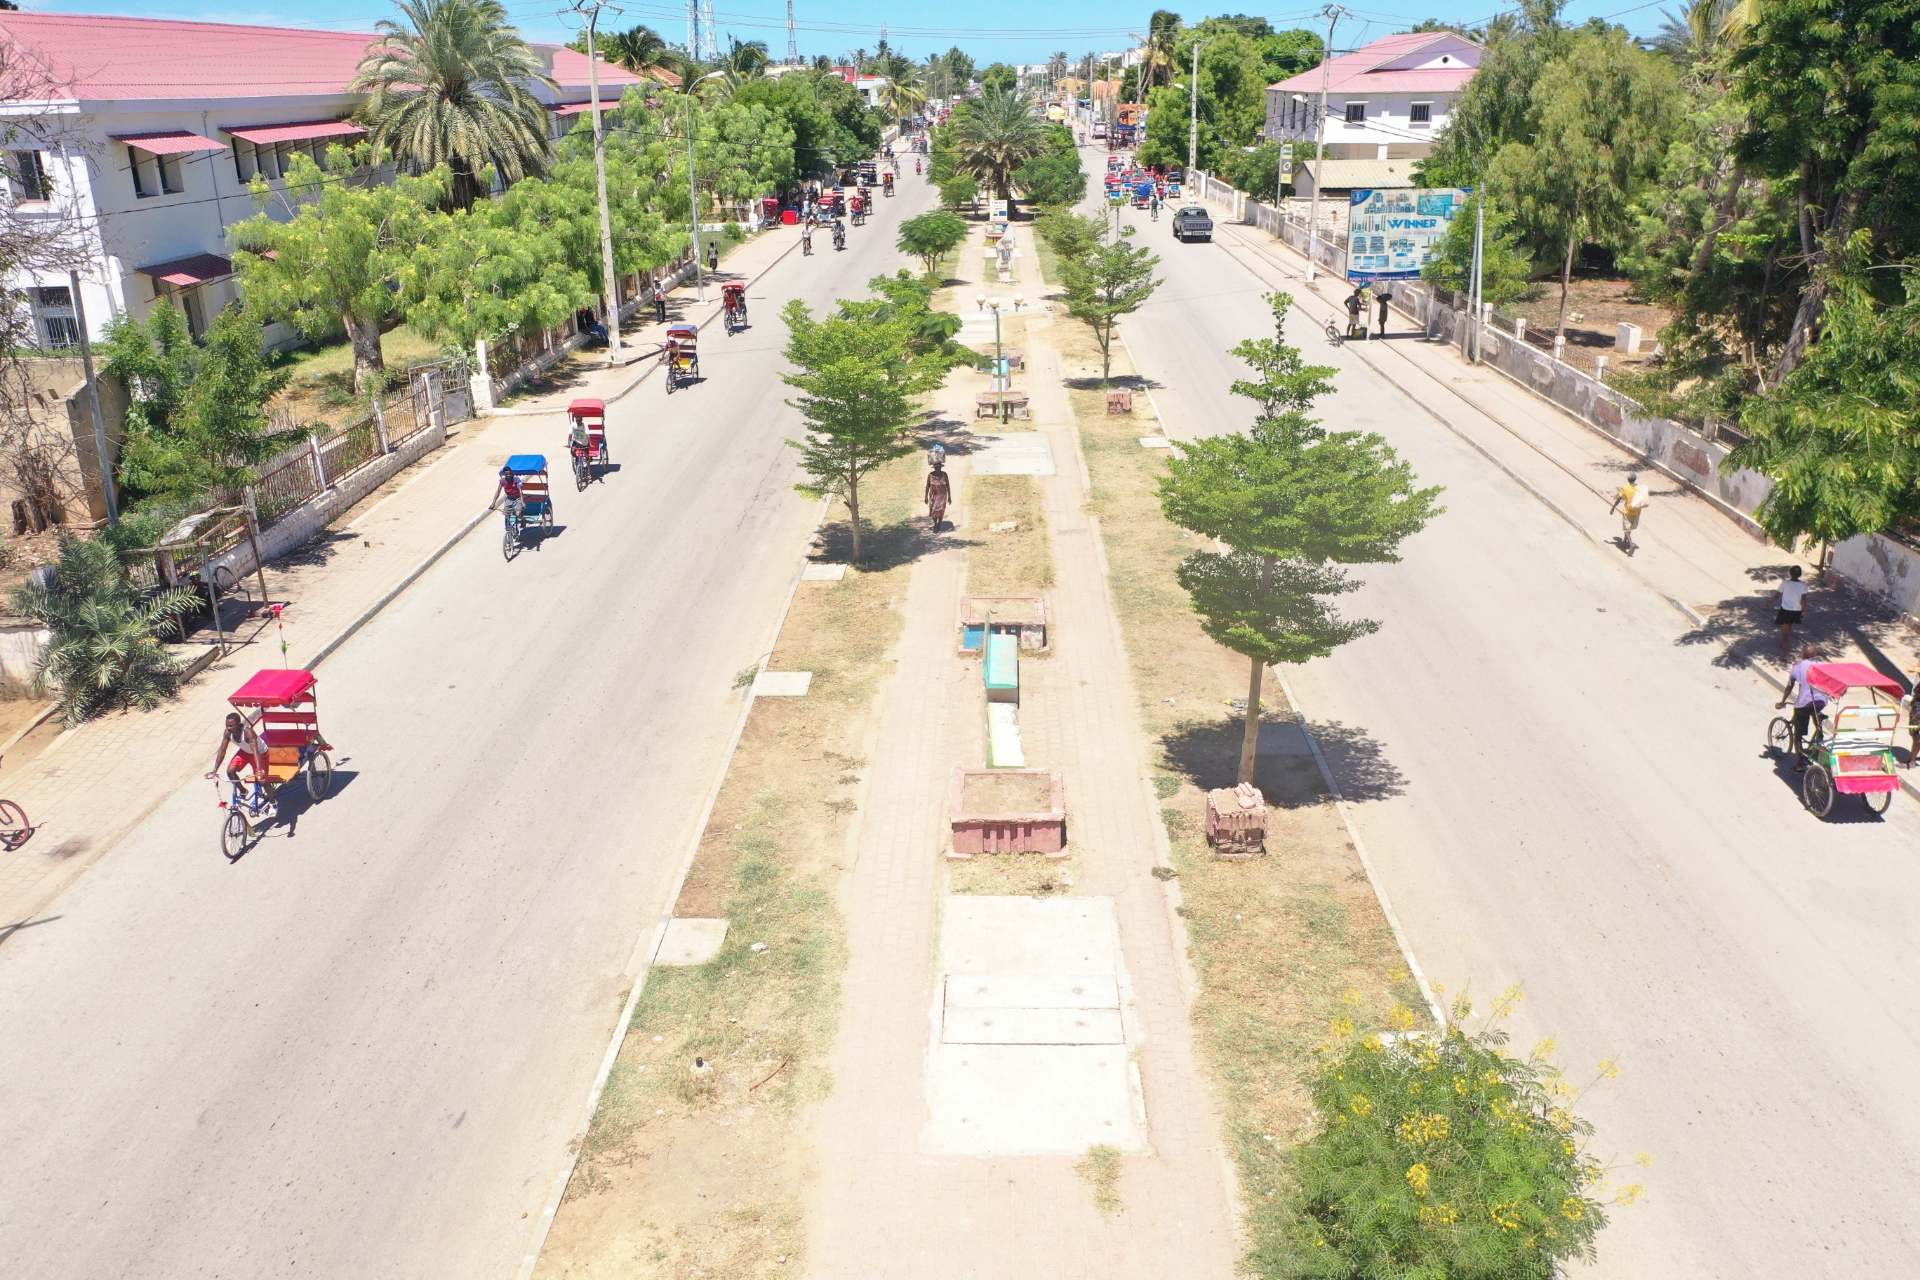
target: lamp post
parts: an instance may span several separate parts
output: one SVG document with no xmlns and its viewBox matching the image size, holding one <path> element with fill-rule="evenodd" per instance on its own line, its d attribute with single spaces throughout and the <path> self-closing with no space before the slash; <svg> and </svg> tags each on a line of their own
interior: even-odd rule
<svg viewBox="0 0 1920 1280">
<path fill-rule="evenodd" d="M 683 86 L 687 102 L 687 154 L 689 170 L 690 217 L 698 302 L 703 305 L 706 301 L 704 273 L 699 235 L 699 215 L 694 153 L 693 91 L 701 83 L 725 74 L 724 69 L 708 73 Z"/>
<path fill-rule="evenodd" d="M 1197 112 L 1198 64 L 1200 52 L 1207 40 L 1195 40 L 1193 51 L 1191 82 L 1189 156 L 1186 181 L 1190 184 L 1197 164 Z"/>
<path fill-rule="evenodd" d="M 597 21 L 606 5 L 603 0 L 573 0 L 573 9 L 586 18 L 587 50 L 601 242 L 605 313 L 608 333 L 608 358 L 610 366 L 619 364 L 621 351 L 620 333 L 621 319 L 610 218 L 605 150 L 605 132 L 602 118 L 596 52 Z M 615 14 L 622 12 L 616 7 L 612 7 Z"/>
<path fill-rule="evenodd" d="M 1321 179 L 1324 165 L 1325 128 L 1332 53 L 1332 37 L 1337 18 L 1348 11 L 1336 4 L 1329 4 L 1322 10 L 1328 21 L 1328 33 L 1322 61 L 1322 81 L 1316 130 L 1316 154 L 1314 160 L 1314 189 L 1311 202 L 1308 256 L 1306 279 L 1310 282 L 1316 278 L 1318 237 L 1318 221 L 1317 217 L 1322 185 Z"/>
<path fill-rule="evenodd" d="M 998 397 L 997 416 L 1003 426 L 1006 422 L 1005 392 L 1007 379 L 1004 362 L 1001 317 L 1002 301 L 998 298 L 991 298 L 987 304 L 995 313 L 995 340 L 996 352 L 994 364 L 994 379 L 996 392 Z"/>
</svg>

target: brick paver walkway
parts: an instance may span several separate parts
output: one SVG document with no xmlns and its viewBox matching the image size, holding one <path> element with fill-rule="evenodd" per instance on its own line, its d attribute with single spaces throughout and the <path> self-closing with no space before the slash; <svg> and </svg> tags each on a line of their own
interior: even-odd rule
<svg viewBox="0 0 1920 1280">
<path fill-rule="evenodd" d="M 4 790 L 41 829 L 21 850 L 0 854 L 0 931 L 31 919 L 183 784 L 207 771 L 231 691 L 257 668 L 281 665 L 280 632 L 269 626 L 187 684 L 179 698 L 150 713 L 135 712 L 104 717 L 57 737 L 36 759 L 10 773 Z M 320 538 L 266 571 L 270 598 L 286 604 L 283 621 L 288 665 L 304 665 L 483 509 L 500 456 L 552 438 L 552 419 L 508 416 L 464 424 L 448 445 L 390 483 L 388 496 L 371 498 Z M 585 369 L 576 385 L 518 401 L 521 409 L 561 408 L 574 396 L 609 396 L 653 365 L 644 363 L 613 370 Z M 723 260 L 721 278 L 756 278 L 794 245 L 798 234 L 786 228 L 741 244 Z M 674 317 L 703 321 L 719 310 L 718 289 L 709 285 L 707 306 L 696 305 L 691 285 L 676 292 Z M 650 324 L 629 322 L 628 330 L 645 343 Z M 211 784 L 209 788 L 208 840 L 216 838 Z"/>
<path fill-rule="evenodd" d="M 1097 1211 L 1071 1157 L 963 1157 L 922 1155 L 919 1140 L 927 1115 L 924 1088 L 949 771 L 959 761 L 978 767 L 983 759 L 977 663 L 954 655 L 954 620 L 966 553 L 953 547 L 919 563 L 909 589 L 897 674 L 885 688 L 855 863 L 841 890 L 850 946 L 842 1029 L 833 1057 L 834 1090 L 814 1125 L 822 1166 L 811 1207 L 814 1274 L 823 1277 L 909 1277 L 919 1280 L 980 1277 L 1226 1277 L 1233 1273 L 1238 1247 L 1227 1175 L 1210 1098 L 1194 1057 L 1173 923 L 1165 891 L 1149 870 L 1158 861 L 1143 731 L 1082 483 L 1071 413 L 1043 319 L 1030 325 L 1028 347 L 1035 425 L 1051 439 L 1058 475 L 1042 478 L 1058 583 L 1049 595 L 1053 657 L 1023 662 L 1022 726 L 1028 764 L 1064 773 L 1071 842 L 1081 858 L 1080 892 L 1113 897 L 1143 1041 L 1138 1051 L 1152 1154 L 1123 1158 L 1120 1191 L 1125 1210 L 1109 1219 Z M 1022 259 L 1024 281 L 1038 280 L 1031 249 Z M 982 263 L 976 254 L 960 271 L 977 278 Z M 954 416 L 970 416 L 971 405 L 955 395 Z"/>
</svg>

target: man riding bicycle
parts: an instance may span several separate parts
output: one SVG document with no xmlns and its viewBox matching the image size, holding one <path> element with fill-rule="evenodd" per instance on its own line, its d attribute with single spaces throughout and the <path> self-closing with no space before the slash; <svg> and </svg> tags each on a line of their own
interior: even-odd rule
<svg viewBox="0 0 1920 1280">
<path fill-rule="evenodd" d="M 520 479 L 510 468 L 503 466 L 499 473 L 497 489 L 488 509 L 491 510 L 505 499 L 505 511 L 510 516 L 518 518 L 524 513 L 524 501 Z"/>
<path fill-rule="evenodd" d="M 804 256 L 810 256 L 812 252 L 812 233 L 813 225 L 811 221 L 804 221 L 801 228 L 801 244 Z"/>
<path fill-rule="evenodd" d="M 845 226 L 838 218 L 832 223 L 832 232 L 835 249 L 844 249 L 845 243 Z"/>
<path fill-rule="evenodd" d="M 256 729 L 238 713 L 230 712 L 225 718 L 223 736 L 214 756 L 214 769 L 205 776 L 215 778 L 229 745 L 239 749 L 227 766 L 228 779 L 236 783 L 240 782 L 242 768 L 251 768 L 257 777 L 266 777 L 266 749 Z"/>
</svg>

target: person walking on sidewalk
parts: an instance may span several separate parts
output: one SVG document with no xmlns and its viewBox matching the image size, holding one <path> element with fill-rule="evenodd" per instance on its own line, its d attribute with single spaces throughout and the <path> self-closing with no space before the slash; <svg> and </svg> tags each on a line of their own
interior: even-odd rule
<svg viewBox="0 0 1920 1280">
<path fill-rule="evenodd" d="M 1386 336 L 1389 304 L 1393 297 L 1392 293 L 1388 291 L 1384 285 L 1375 285 L 1373 297 L 1378 307 L 1378 334 L 1369 336 L 1377 336 L 1382 339 Z"/>
<path fill-rule="evenodd" d="M 1621 548 L 1630 554 L 1635 550 L 1633 535 L 1638 526 L 1641 514 L 1646 504 L 1644 492 L 1638 484 L 1638 473 L 1628 473 L 1626 484 L 1621 487 L 1609 509 L 1609 515 L 1619 509 L 1622 520 L 1622 535 L 1619 541 Z"/>
<path fill-rule="evenodd" d="M 1819 655 L 1818 647 L 1808 644 L 1801 649 L 1801 661 L 1790 668 L 1788 681 L 1781 699 L 1775 705 L 1776 709 L 1785 708 L 1790 698 L 1794 704 L 1792 727 L 1796 772 L 1805 772 L 1804 744 L 1807 728 L 1812 725 L 1818 735 L 1821 730 L 1827 696 L 1810 684 L 1810 673 Z"/>
<path fill-rule="evenodd" d="M 708 268 L 710 273 L 717 273 L 720 260 L 720 252 L 716 241 L 709 240 L 708 245 Z"/>
<path fill-rule="evenodd" d="M 658 323 L 665 323 L 667 316 L 667 310 L 666 293 L 661 280 L 655 279 L 652 284 L 651 295 Z"/>
<path fill-rule="evenodd" d="M 1349 322 L 1347 330 L 1347 337 L 1350 341 L 1360 333 L 1365 306 L 1363 295 L 1363 287 L 1356 285 L 1351 295 L 1344 304 L 1349 314 Z"/>
<path fill-rule="evenodd" d="M 928 507 L 932 530 L 937 533 L 942 526 L 951 495 L 950 478 L 944 470 L 944 449 L 931 456 L 931 468 L 926 481 L 924 497 Z"/>
<path fill-rule="evenodd" d="M 1789 578 L 1781 584 L 1777 606 L 1775 624 L 1781 631 L 1781 655 L 1783 662 L 1789 658 L 1791 637 L 1795 627 L 1802 624 L 1804 617 L 1804 600 L 1810 587 L 1802 581 L 1802 566 L 1796 565 L 1790 569 Z"/>
</svg>

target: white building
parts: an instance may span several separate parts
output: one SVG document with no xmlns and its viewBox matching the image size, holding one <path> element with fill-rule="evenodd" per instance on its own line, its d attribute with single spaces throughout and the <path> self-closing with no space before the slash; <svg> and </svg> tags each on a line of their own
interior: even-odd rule
<svg viewBox="0 0 1920 1280">
<path fill-rule="evenodd" d="M 364 98 L 346 90 L 374 35 L 55 13 L 2 12 L 0 34 L 13 65 L 43 65 L 50 87 L 42 101 L 15 97 L 0 110 L 58 126 L 48 147 L 8 153 L 4 181 L 20 217 L 74 218 L 86 238 L 80 302 L 93 337 L 117 314 L 141 316 L 160 303 L 180 307 L 197 337 L 236 296 L 230 228 L 258 212 L 248 186 L 257 173 L 276 184 L 296 150 L 320 158 L 328 146 L 365 136 L 349 118 Z M 563 130 L 588 98 L 586 57 L 558 46 L 534 46 L 548 60 L 559 89 L 536 83 L 532 90 L 555 111 L 556 131 Z M 60 348 L 78 339 L 73 301 L 65 274 L 24 281 L 43 344 Z M 599 75 L 603 99 L 613 101 L 640 77 L 602 61 Z M 293 335 L 275 326 L 268 330 L 269 343 L 289 341 Z"/>
<path fill-rule="evenodd" d="M 1323 77 L 1327 89 L 1326 154 L 1330 160 L 1393 160 L 1421 158 L 1431 154 L 1433 137 L 1444 127 L 1458 98 L 1480 63 L 1481 47 L 1452 31 L 1392 35 L 1268 87 L 1267 138 L 1276 141 L 1315 142 Z"/>
</svg>

